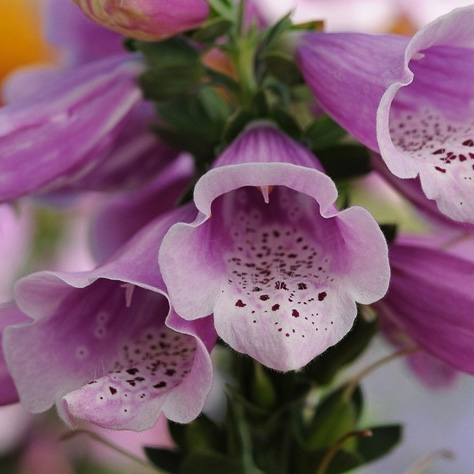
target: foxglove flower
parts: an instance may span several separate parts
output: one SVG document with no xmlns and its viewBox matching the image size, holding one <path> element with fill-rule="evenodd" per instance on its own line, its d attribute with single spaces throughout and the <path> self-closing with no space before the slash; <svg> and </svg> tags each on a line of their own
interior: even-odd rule
<svg viewBox="0 0 474 474">
<path fill-rule="evenodd" d="M 474 98 L 474 71 L 465 65 L 474 61 L 474 6 L 456 10 L 428 25 L 411 38 L 393 35 L 376 36 L 351 33 L 332 34 L 314 33 L 303 35 L 298 46 L 298 60 L 305 78 L 323 108 L 355 137 L 380 154 L 392 173 L 401 178 L 419 178 L 424 192 L 429 199 L 435 200 L 440 211 L 455 220 L 474 223 L 473 177 L 474 139 L 474 122 L 472 116 L 472 102 Z"/>
<path fill-rule="evenodd" d="M 8 327 L 4 330 L 3 345 L 8 368 L 14 380 L 23 406 L 33 412 L 42 412 L 56 403 L 63 420 L 72 425 L 78 420 L 84 420 L 105 428 L 143 430 L 152 427 L 161 411 L 173 421 L 188 422 L 198 415 L 210 389 L 212 373 L 209 351 L 215 341 L 215 333 L 210 319 L 192 323 L 182 320 L 170 309 L 164 285 L 153 257 L 165 231 L 178 220 L 186 220 L 196 212 L 187 205 L 158 219 L 137 234 L 104 265 L 90 272 L 71 273 L 45 272 L 30 275 L 17 284 L 16 300 L 20 309 L 34 320 L 28 324 Z"/>
<path fill-rule="evenodd" d="M 390 246 L 391 282 L 387 296 L 373 305 L 381 317 L 388 320 L 406 334 L 422 348 L 434 356 L 457 370 L 474 374 L 474 319 L 471 314 L 474 303 L 474 295 L 472 291 L 474 280 L 474 262 L 466 260 L 441 250 L 412 244 L 395 243 Z"/>
<path fill-rule="evenodd" d="M 208 3 L 204 0 L 175 0 L 171 1 L 157 0 L 74 0 L 82 10 L 90 19 L 106 28 L 117 31 L 126 36 L 147 41 L 158 41 L 195 28 L 201 25 L 207 18 L 210 11 Z"/>
<path fill-rule="evenodd" d="M 248 354 L 265 365 L 281 371 L 298 369 L 339 340 L 349 331 L 356 315 L 356 302 L 367 303 L 381 298 L 387 289 L 389 274 L 386 243 L 376 223 L 367 211 L 356 207 L 339 212 L 334 205 L 337 195 L 334 183 L 322 171 L 316 159 L 309 151 L 280 132 L 270 124 L 259 123 L 249 128 L 217 159 L 213 168 L 199 180 L 195 188 L 194 199 L 199 212 L 193 224 L 179 223 L 173 226 L 164 239 L 159 254 L 160 265 L 174 308 L 184 319 L 193 320 L 213 313 L 216 330 L 220 337 L 237 351 Z"/>
</svg>

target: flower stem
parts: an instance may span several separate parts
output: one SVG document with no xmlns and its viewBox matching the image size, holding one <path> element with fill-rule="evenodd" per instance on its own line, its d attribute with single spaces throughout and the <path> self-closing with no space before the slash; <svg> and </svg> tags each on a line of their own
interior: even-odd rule
<svg viewBox="0 0 474 474">
<path fill-rule="evenodd" d="M 77 430 L 66 433 L 60 437 L 60 441 L 65 441 L 73 438 L 80 434 L 84 434 L 88 436 L 94 440 L 106 446 L 115 451 L 146 468 L 149 469 L 155 473 L 163 471 L 157 471 L 159 470 L 146 461 L 121 448 L 121 447 L 113 443 L 102 437 L 96 433 L 87 430 L 79 429 Z"/>
<path fill-rule="evenodd" d="M 364 430 L 360 431 L 352 431 L 347 433 L 336 442 L 329 450 L 326 454 L 318 468 L 315 474 L 325 474 L 329 468 L 330 464 L 334 458 L 344 442 L 348 439 L 352 437 L 371 437 L 373 433 L 369 430 Z"/>
<path fill-rule="evenodd" d="M 432 453 L 426 457 L 422 459 L 414 466 L 408 471 L 404 474 L 419 474 L 423 473 L 427 469 L 436 461 L 441 458 L 448 459 L 454 459 L 454 453 L 449 450 L 441 449 L 443 450 L 438 450 Z"/>
</svg>

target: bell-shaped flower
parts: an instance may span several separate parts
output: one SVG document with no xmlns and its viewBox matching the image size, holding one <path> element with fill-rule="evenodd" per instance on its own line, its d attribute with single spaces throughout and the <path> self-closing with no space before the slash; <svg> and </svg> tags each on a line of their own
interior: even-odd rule
<svg viewBox="0 0 474 474">
<path fill-rule="evenodd" d="M 472 314 L 474 306 L 474 294 L 472 290 L 474 283 L 474 261 L 467 260 L 442 250 L 423 246 L 419 243 L 394 243 L 390 247 L 391 280 L 389 290 L 382 300 L 373 305 L 382 319 L 405 334 L 425 351 L 453 368 L 474 375 L 474 319 Z"/>
<path fill-rule="evenodd" d="M 102 26 L 121 33 L 126 36 L 147 41 L 158 41 L 198 27 L 207 19 L 210 11 L 208 3 L 204 0 L 105 0 L 73 0 L 90 19 Z"/>
<path fill-rule="evenodd" d="M 159 254 L 160 265 L 173 307 L 184 319 L 193 320 L 213 313 L 216 331 L 222 339 L 237 351 L 248 354 L 266 366 L 282 371 L 298 369 L 341 339 L 350 330 L 356 315 L 356 302 L 365 303 L 375 301 L 383 296 L 387 288 L 389 273 L 386 243 L 374 219 L 365 209 L 354 207 L 339 212 L 334 205 L 338 193 L 333 182 L 322 170 L 314 155 L 270 124 L 256 123 L 248 129 L 218 157 L 213 168 L 200 179 L 195 187 L 194 198 L 199 213 L 193 223 L 179 223 L 173 226 L 164 238 Z"/>
<path fill-rule="evenodd" d="M 150 117 L 149 111 L 141 111 L 144 104 L 136 79 L 145 66 L 136 56 L 122 55 L 88 64 L 61 72 L 57 77 L 35 93 L 0 109 L 0 201 L 9 200 L 28 193 L 48 192 L 77 185 L 96 187 L 102 182 L 108 184 L 121 176 L 116 167 L 126 170 L 136 169 L 135 162 L 151 149 L 156 152 L 156 140 L 147 129 L 149 122 L 140 116 Z M 132 128 L 136 133 L 123 143 L 122 130 L 131 122 L 135 123 Z M 154 162 L 159 163 L 161 158 L 165 161 L 168 154 L 176 155 L 163 145 L 165 157 L 158 157 Z M 117 141 L 123 146 L 119 151 L 115 146 Z M 103 165 L 104 160 L 114 163 Z M 90 183 L 85 179 L 90 176 Z"/>
<path fill-rule="evenodd" d="M 474 6 L 455 10 L 431 23 L 410 38 L 396 35 L 372 35 L 352 33 L 310 33 L 300 37 L 297 54 L 303 75 L 322 107 L 355 137 L 380 154 L 392 173 L 401 178 L 419 178 L 424 192 L 429 199 L 435 200 L 440 211 L 455 220 L 474 223 L 474 160 L 474 122 L 472 108 L 474 97 L 474 70 L 468 66 L 474 59 Z"/>
<path fill-rule="evenodd" d="M 3 331 L 3 347 L 8 368 L 14 380 L 22 405 L 35 414 L 46 410 L 56 403 L 61 416 L 70 426 L 80 419 L 106 428 L 141 430 L 151 428 L 161 412 L 172 421 L 188 422 L 198 415 L 211 388 L 212 370 L 209 352 L 216 338 L 211 319 L 190 322 L 183 320 L 170 308 L 165 288 L 154 256 L 164 234 L 171 224 L 181 220 L 189 221 L 196 211 L 188 205 L 158 218 L 137 234 L 105 264 L 92 271 L 71 273 L 43 272 L 31 275 L 19 281 L 16 288 L 16 301 L 20 309 L 33 320 L 28 324 L 9 326 Z"/>
</svg>

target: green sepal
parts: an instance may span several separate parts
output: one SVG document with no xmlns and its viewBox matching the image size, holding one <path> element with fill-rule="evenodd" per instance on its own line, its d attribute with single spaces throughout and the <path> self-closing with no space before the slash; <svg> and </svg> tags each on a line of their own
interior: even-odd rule
<svg viewBox="0 0 474 474">
<path fill-rule="evenodd" d="M 229 32 L 233 25 L 233 22 L 226 18 L 219 17 L 215 17 L 208 20 L 197 30 L 191 35 L 194 40 L 205 43 L 210 43 Z"/>
<path fill-rule="evenodd" d="M 255 114 L 250 111 L 247 107 L 241 107 L 236 109 L 228 119 L 225 125 L 223 133 L 223 140 L 225 144 L 231 143 L 243 130 L 250 122 L 256 118 Z"/>
<path fill-rule="evenodd" d="M 363 458 L 365 463 L 373 461 L 389 453 L 402 440 L 403 434 L 403 426 L 399 424 L 392 424 L 372 428 L 368 428 L 372 433 L 372 437 L 361 437 L 357 439 L 357 451 Z"/>
<path fill-rule="evenodd" d="M 269 72 L 279 80 L 291 86 L 299 84 L 303 82 L 303 78 L 293 58 L 288 54 L 282 51 L 276 50 L 272 50 L 265 53 L 263 57 L 264 62 Z"/>
<path fill-rule="evenodd" d="M 351 331 L 340 341 L 335 345 L 329 348 L 323 353 L 315 359 L 303 369 L 314 382 L 318 385 L 326 385 L 330 383 L 336 375 L 342 368 L 355 360 L 366 348 L 378 330 L 378 322 L 376 319 L 369 321 L 359 315 L 356 319 Z"/>
<path fill-rule="evenodd" d="M 147 458 L 152 464 L 160 469 L 165 471 L 171 474 L 178 474 L 184 459 L 184 454 L 177 450 L 163 448 L 149 447 L 143 447 Z"/>
<path fill-rule="evenodd" d="M 291 137 L 297 140 L 301 137 L 302 130 L 299 124 L 292 114 L 286 110 L 282 108 L 278 107 L 274 107 L 270 112 L 270 117 L 282 130 L 284 132 Z"/>
<path fill-rule="evenodd" d="M 315 154 L 323 166 L 327 174 L 335 181 L 349 179 L 366 175 L 372 171 L 370 153 L 368 149 L 360 145 L 346 144 L 342 144 L 321 150 Z"/>
<path fill-rule="evenodd" d="M 164 41 L 158 42 L 147 42 L 134 40 L 133 45 L 136 51 L 140 51 L 151 67 L 163 69 L 179 66 L 186 66 L 200 61 L 200 52 L 185 39 L 181 37 L 174 37 Z"/>
<path fill-rule="evenodd" d="M 286 15 L 280 19 L 280 20 L 267 30 L 264 33 L 261 44 L 264 50 L 268 49 L 275 45 L 280 36 L 292 27 L 291 16 L 291 12 Z"/>
<path fill-rule="evenodd" d="M 307 407 L 303 405 L 294 410 L 293 425 L 295 437 L 302 447 L 310 451 L 322 448 L 330 447 L 346 434 L 356 429 L 356 424 L 359 414 L 360 409 L 354 401 L 353 397 L 346 399 L 344 389 L 340 389 L 325 396 L 315 409 L 313 416 L 308 420 L 304 420 Z M 343 445 L 346 449 L 353 450 L 356 446 L 354 438 L 350 438 Z"/>
<path fill-rule="evenodd" d="M 247 474 L 241 461 L 229 458 L 223 455 L 211 453 L 194 452 L 187 456 L 181 466 L 179 473 L 180 474 Z"/>
<path fill-rule="evenodd" d="M 232 0 L 206 0 L 206 1 L 211 9 L 211 13 L 210 18 L 223 18 L 229 21 L 233 22 L 236 17 L 236 3 Z"/>
</svg>

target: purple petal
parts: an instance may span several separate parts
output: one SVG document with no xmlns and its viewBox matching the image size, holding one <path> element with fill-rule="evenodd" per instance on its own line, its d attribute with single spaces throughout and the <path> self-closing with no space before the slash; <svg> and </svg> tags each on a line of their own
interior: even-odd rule
<svg viewBox="0 0 474 474">
<path fill-rule="evenodd" d="M 6 360 L 19 392 L 21 403 L 32 412 L 44 411 L 56 403 L 61 416 L 72 426 L 78 418 L 107 428 L 142 430 L 152 427 L 161 411 L 175 421 L 186 422 L 198 416 L 210 388 L 212 373 L 208 351 L 216 339 L 210 318 L 194 323 L 180 323 L 178 316 L 171 316 L 166 328 L 169 305 L 159 270 L 153 257 L 163 235 L 172 223 L 182 219 L 187 220 L 196 212 L 187 205 L 151 223 L 104 265 L 90 272 L 74 273 L 58 273 L 44 272 L 32 275 L 20 281 L 17 286 L 17 301 L 23 311 L 35 321 L 27 325 L 10 327 L 5 330 L 4 343 Z M 188 376 L 200 383 L 183 383 Z M 194 401 L 183 407 L 176 400 Z"/>
<path fill-rule="evenodd" d="M 193 224 L 177 224 L 170 229 L 160 249 L 159 262 L 174 308 L 183 318 L 191 320 L 213 313 L 217 332 L 234 349 L 250 355 L 267 366 L 280 370 L 297 369 L 338 341 L 350 330 L 356 314 L 356 302 L 375 301 L 385 293 L 389 276 L 386 243 L 372 217 L 363 208 L 352 208 L 339 213 L 335 208 L 336 190 L 331 180 L 321 172 L 295 163 L 304 162 L 316 165 L 315 157 L 298 144 L 268 125 L 259 125 L 247 130 L 216 161 L 217 166 L 201 178 L 195 189 L 195 201 L 200 213 Z"/>
<path fill-rule="evenodd" d="M 2 339 L 0 339 L 0 405 L 5 405 L 18 402 L 19 399 L 16 387 L 6 365 L 2 347 L 3 346 Z M 19 310 L 14 303 L 0 305 L 0 334 L 3 334 L 5 327 L 12 325 L 24 323 L 30 319 Z"/>
<path fill-rule="evenodd" d="M 190 156 L 183 154 L 173 162 L 149 184 L 134 192 L 124 192 L 109 199 L 98 210 L 93 218 L 91 239 L 93 248 L 98 261 L 103 261 L 119 248 L 135 233 L 153 219 L 174 207 L 178 199 L 184 192 L 194 172 L 193 162 Z M 154 155 L 155 162 L 158 161 Z"/>
<path fill-rule="evenodd" d="M 472 292 L 474 281 L 474 263 L 435 249 L 409 245 L 393 244 L 390 249 L 392 276 L 389 291 L 382 301 L 375 305 L 381 316 L 392 320 L 426 351 L 459 370 L 474 374 L 474 320 L 471 315 L 474 304 L 474 296 Z"/>
<path fill-rule="evenodd" d="M 62 74 L 60 80 L 51 83 L 35 96 L 7 106 L 0 110 L 0 148 L 2 155 L 0 166 L 0 200 L 12 199 L 21 195 L 39 190 L 45 191 L 79 178 L 92 167 L 98 165 L 95 161 L 110 147 L 110 143 L 120 130 L 131 112 L 141 100 L 141 93 L 135 81 L 143 66 L 136 58 L 127 55 L 101 61 L 72 70 L 67 74 Z"/>
<path fill-rule="evenodd" d="M 44 9 L 45 35 L 47 40 L 60 50 L 64 54 L 63 60 L 69 66 L 85 63 L 123 52 L 122 36 L 98 25 L 87 18 L 82 13 L 72 2 L 61 0 L 48 0 Z"/>
</svg>

